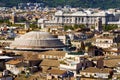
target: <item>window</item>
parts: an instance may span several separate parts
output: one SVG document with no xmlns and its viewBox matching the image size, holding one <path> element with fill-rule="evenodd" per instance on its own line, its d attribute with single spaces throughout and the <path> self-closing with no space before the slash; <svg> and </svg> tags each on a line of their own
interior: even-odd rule
<svg viewBox="0 0 120 80">
<path fill-rule="evenodd" d="M 84 22 L 84 18 L 82 16 L 82 22 Z"/>
<path fill-rule="evenodd" d="M 105 43 L 108 43 L 108 41 L 105 41 Z"/>
</svg>

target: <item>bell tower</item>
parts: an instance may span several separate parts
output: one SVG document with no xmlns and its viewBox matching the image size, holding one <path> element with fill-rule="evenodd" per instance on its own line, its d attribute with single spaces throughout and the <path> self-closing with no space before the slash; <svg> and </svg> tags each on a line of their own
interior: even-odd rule
<svg viewBox="0 0 120 80">
<path fill-rule="evenodd" d="M 95 25 L 95 30 L 99 32 L 102 32 L 102 22 L 101 18 L 96 18 Z"/>
</svg>

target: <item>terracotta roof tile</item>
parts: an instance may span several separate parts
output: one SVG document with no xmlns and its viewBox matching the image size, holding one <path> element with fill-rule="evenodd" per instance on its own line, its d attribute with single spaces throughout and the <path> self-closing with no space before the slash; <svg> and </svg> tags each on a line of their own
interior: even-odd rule
<svg viewBox="0 0 120 80">
<path fill-rule="evenodd" d="M 60 64 L 61 63 L 57 60 L 45 59 L 41 62 L 40 66 L 45 66 L 58 67 Z"/>
<path fill-rule="evenodd" d="M 65 51 L 46 51 L 39 54 L 40 55 L 46 55 L 59 56 L 63 56 L 64 57 L 66 53 Z"/>
<path fill-rule="evenodd" d="M 5 63 L 7 64 L 16 65 L 22 62 L 23 61 L 17 60 L 11 60 Z"/>
<path fill-rule="evenodd" d="M 68 71 L 56 69 L 52 69 L 48 71 L 49 73 L 57 75 L 61 75 L 66 73 Z"/>
<path fill-rule="evenodd" d="M 120 61 L 120 59 L 107 59 L 109 60 L 104 60 L 104 66 L 111 67 L 116 67 Z"/>
<path fill-rule="evenodd" d="M 82 72 L 95 73 L 108 73 L 112 71 L 112 69 L 106 68 L 101 69 L 93 67 L 88 67 L 90 68 L 85 68 L 87 69 L 80 71 Z"/>
</svg>

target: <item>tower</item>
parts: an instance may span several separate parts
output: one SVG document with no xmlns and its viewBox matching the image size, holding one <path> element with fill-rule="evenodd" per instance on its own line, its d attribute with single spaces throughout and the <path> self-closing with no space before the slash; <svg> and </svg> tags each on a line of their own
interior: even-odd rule
<svg viewBox="0 0 120 80">
<path fill-rule="evenodd" d="M 14 11 L 11 15 L 11 23 L 14 24 L 15 24 L 16 20 L 17 20 L 16 17 L 16 13 Z"/>
<path fill-rule="evenodd" d="M 30 26 L 28 22 L 26 22 L 24 26 L 25 29 L 29 29 L 30 27 Z"/>
<path fill-rule="evenodd" d="M 102 22 L 101 18 L 96 18 L 95 25 L 95 30 L 99 32 L 102 32 Z"/>
</svg>

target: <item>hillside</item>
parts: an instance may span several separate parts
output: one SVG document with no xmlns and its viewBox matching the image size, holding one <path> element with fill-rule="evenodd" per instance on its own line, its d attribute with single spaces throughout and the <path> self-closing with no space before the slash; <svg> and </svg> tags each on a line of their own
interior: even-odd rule
<svg viewBox="0 0 120 80">
<path fill-rule="evenodd" d="M 46 3 L 44 4 L 52 7 L 55 7 L 59 5 L 63 6 L 66 5 L 71 5 L 73 7 L 87 7 L 88 8 L 89 7 L 94 8 L 99 7 L 104 9 L 109 8 L 119 8 L 120 6 L 120 0 L 0 0 L 0 6 L 14 6 L 18 4 L 18 3 L 33 2 L 39 2 Z"/>
</svg>

